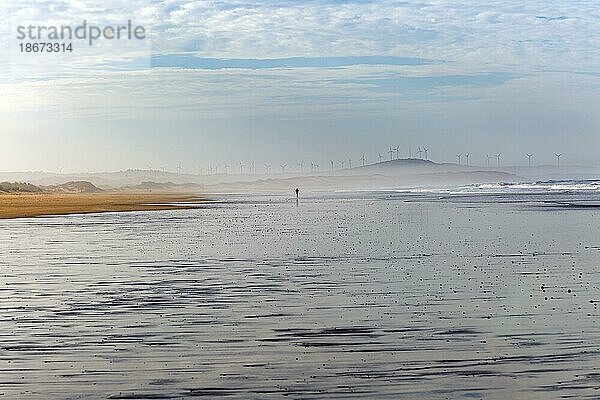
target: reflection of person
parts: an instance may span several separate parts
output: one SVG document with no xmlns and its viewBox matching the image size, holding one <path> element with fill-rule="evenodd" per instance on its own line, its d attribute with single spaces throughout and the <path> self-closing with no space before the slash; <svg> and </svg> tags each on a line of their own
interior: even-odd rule
<svg viewBox="0 0 600 400">
<path fill-rule="evenodd" d="M 297 199 L 299 196 L 299 189 L 297 188 L 295 189 L 296 195 Z"/>
</svg>

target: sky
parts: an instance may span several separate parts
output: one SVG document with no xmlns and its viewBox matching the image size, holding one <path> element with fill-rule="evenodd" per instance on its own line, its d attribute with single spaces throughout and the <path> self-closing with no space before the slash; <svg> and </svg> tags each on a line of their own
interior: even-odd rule
<svg viewBox="0 0 600 400">
<path fill-rule="evenodd" d="M 595 1 L 470 1 L 306 0 L 282 1 L 190 1 L 186 0 L 80 1 L 15 0 L 0 5 L 0 52 L 0 171 L 29 171 L 80 172 L 148 168 L 197 173 L 212 166 L 247 165 L 314 163 L 327 166 L 330 160 L 357 160 L 364 154 L 368 162 L 376 162 L 379 152 L 385 157 L 390 146 L 400 146 L 400 155 L 406 157 L 420 146 L 427 147 L 431 160 L 456 161 L 456 154 L 469 152 L 471 164 L 485 165 L 486 154 L 502 153 L 502 163 L 526 165 L 525 153 L 534 153 L 534 164 L 554 164 L 554 153 L 563 153 L 561 163 L 600 166 L 600 9 Z M 102 27 L 128 22 L 145 27 L 145 40 L 99 40 L 90 47 L 86 41 L 74 40 L 72 53 L 30 54 L 20 53 L 17 26 L 80 26 L 83 20 Z"/>
</svg>

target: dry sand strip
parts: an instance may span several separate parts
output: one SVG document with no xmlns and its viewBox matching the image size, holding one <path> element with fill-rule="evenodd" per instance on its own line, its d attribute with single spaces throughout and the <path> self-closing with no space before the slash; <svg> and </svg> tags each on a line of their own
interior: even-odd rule
<svg viewBox="0 0 600 400">
<path fill-rule="evenodd" d="M 196 196 L 176 194 L 124 194 L 116 193 L 110 194 L 103 193 L 99 194 L 0 194 L 0 219 L 34 217 L 40 216 L 61 215 L 91 213 L 141 211 L 166 210 L 193 208 L 190 206 L 180 206 L 173 203 L 186 202 L 202 202 L 200 198 Z"/>
</svg>

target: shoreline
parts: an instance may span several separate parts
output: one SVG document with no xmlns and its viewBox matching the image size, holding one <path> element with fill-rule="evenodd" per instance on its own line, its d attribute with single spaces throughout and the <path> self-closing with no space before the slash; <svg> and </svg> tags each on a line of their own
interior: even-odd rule
<svg viewBox="0 0 600 400">
<path fill-rule="evenodd" d="M 198 196 L 179 194 L 148 194 L 126 193 L 96 193 L 92 194 L 86 193 L 77 194 L 63 193 L 17 193 L 13 194 L 0 194 L 0 219 L 10 219 L 65 215 L 116 212 L 156 211 L 194 208 L 190 206 L 173 204 L 181 202 L 202 202 L 202 198 Z"/>
</svg>

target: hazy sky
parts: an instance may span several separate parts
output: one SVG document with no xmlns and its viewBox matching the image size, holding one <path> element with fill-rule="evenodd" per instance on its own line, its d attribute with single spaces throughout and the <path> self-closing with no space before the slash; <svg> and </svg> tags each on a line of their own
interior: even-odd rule
<svg viewBox="0 0 600 400">
<path fill-rule="evenodd" d="M 0 27 L 0 170 L 94 171 L 152 167 L 174 170 L 180 162 L 184 171 L 195 172 L 210 165 L 249 163 L 295 164 L 302 160 L 327 165 L 330 159 L 359 159 L 364 152 L 370 162 L 394 144 L 404 156 L 421 145 L 428 146 L 430 159 L 453 162 L 457 153 L 471 152 L 471 162 L 484 164 L 485 154 L 502 152 L 505 163 L 526 164 L 525 152 L 535 152 L 535 163 L 553 163 L 553 152 L 564 152 L 563 163 L 600 165 L 600 9 L 597 1 L 472 1 L 367 1 L 306 0 L 253 2 L 242 0 L 212 1 L 165 0 L 129 1 L 14 1 L 0 6 L 0 19 L 11 22 Z M 80 25 L 83 20 L 99 25 L 119 25 L 129 20 L 148 29 L 148 39 L 141 41 L 101 41 L 90 47 L 83 41 L 73 41 L 73 54 L 24 55 L 18 52 L 17 25 Z"/>
</svg>

